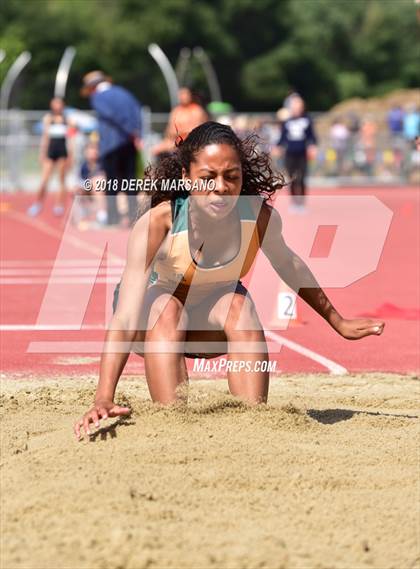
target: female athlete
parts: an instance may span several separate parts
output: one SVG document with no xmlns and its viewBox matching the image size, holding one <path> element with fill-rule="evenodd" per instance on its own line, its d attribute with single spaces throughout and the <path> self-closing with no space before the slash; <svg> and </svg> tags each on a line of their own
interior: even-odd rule
<svg viewBox="0 0 420 569">
<path fill-rule="evenodd" d="M 43 132 L 41 141 L 40 156 L 42 167 L 41 183 L 35 201 L 29 208 L 27 212 L 29 216 L 36 217 L 42 210 L 46 194 L 48 183 L 56 166 L 59 173 L 60 187 L 56 199 L 56 203 L 53 209 L 54 216 L 62 216 L 64 212 L 66 196 L 67 192 L 66 187 L 66 176 L 69 166 L 68 153 L 68 132 L 69 126 L 64 113 L 64 101 L 58 97 L 54 97 L 50 103 L 50 107 L 51 111 L 44 116 L 43 123 Z"/>
<path fill-rule="evenodd" d="M 147 175 L 156 181 L 157 190 L 153 195 L 150 209 L 138 219 L 130 234 L 126 264 L 120 285 L 115 292 L 114 315 L 107 333 L 100 366 L 100 376 L 93 405 L 73 426 L 78 440 L 84 432 L 90 434 L 91 423 L 98 427 L 101 419 L 129 414 L 131 409 L 114 403 L 116 387 L 131 350 L 144 357 L 146 377 L 152 401 L 170 405 L 183 396 L 178 388 L 188 380 L 185 357 L 214 357 L 227 353 L 230 362 L 268 361 L 268 352 L 263 329 L 251 297 L 240 280 L 249 270 L 259 250 L 263 251 L 280 277 L 291 287 L 343 337 L 352 340 L 382 333 L 384 325 L 381 321 L 366 319 L 346 319 L 339 314 L 318 284 L 308 267 L 286 244 L 282 236 L 282 221 L 277 211 L 268 204 L 270 196 L 283 185 L 283 179 L 272 172 L 269 155 L 258 152 L 254 136 L 241 141 L 230 127 L 209 121 L 197 127 L 177 146 L 176 151 L 154 168 L 149 168 Z M 230 393 L 250 403 L 267 402 L 269 374 L 263 371 L 251 371 L 232 365 L 227 377 Z M 186 181 L 195 187 L 198 182 L 208 184 L 206 191 L 163 191 L 167 180 Z"/>
</svg>

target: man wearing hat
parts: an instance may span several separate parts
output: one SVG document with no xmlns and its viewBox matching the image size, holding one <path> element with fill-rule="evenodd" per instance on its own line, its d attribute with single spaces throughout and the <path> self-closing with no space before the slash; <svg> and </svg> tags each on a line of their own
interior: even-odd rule
<svg viewBox="0 0 420 569">
<path fill-rule="evenodd" d="M 119 214 L 116 201 L 116 195 L 121 189 L 121 183 L 124 178 L 130 180 L 136 178 L 136 166 L 137 150 L 141 148 L 141 106 L 138 100 L 128 91 L 122 87 L 113 84 L 111 78 L 107 76 L 101 71 L 93 71 L 86 74 L 83 79 L 82 96 L 89 97 L 91 106 L 96 111 L 99 124 L 99 147 L 100 159 L 108 181 L 106 193 L 107 197 L 107 224 L 112 225 L 119 223 Z M 130 223 L 134 221 L 137 215 L 138 204 L 136 195 L 137 190 L 127 190 Z"/>
</svg>

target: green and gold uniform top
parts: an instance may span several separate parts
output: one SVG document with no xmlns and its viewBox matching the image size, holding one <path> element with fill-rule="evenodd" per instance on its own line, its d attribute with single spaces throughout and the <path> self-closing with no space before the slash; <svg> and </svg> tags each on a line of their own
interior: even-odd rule
<svg viewBox="0 0 420 569">
<path fill-rule="evenodd" d="M 171 290 L 174 295 L 184 302 L 188 293 L 188 301 L 196 304 L 217 289 L 237 283 L 251 268 L 260 246 L 258 234 L 256 215 L 248 197 L 239 197 L 235 206 L 238 212 L 240 223 L 240 233 L 241 244 L 238 254 L 228 262 L 211 267 L 202 267 L 193 259 L 190 250 L 188 234 L 188 219 L 189 197 L 178 196 L 172 204 L 172 227 L 169 234 L 169 241 L 166 257 L 156 260 L 154 266 L 154 282 L 160 286 Z M 251 199 L 262 199 L 256 197 Z"/>
</svg>

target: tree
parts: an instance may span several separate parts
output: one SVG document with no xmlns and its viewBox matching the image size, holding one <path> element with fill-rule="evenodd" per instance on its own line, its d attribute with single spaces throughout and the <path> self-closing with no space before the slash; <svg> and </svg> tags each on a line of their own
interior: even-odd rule
<svg viewBox="0 0 420 569">
<path fill-rule="evenodd" d="M 415 6 L 411 0 L 163 0 L 41 0 L 33 1 L 9 0 L 0 4 L 0 46 L 7 50 L 8 58 L 1 67 L 2 76 L 17 54 L 24 49 L 31 51 L 33 58 L 25 72 L 27 88 L 20 93 L 20 104 L 26 108 L 45 108 L 53 92 L 55 73 L 65 46 L 74 45 L 77 51 L 69 80 L 67 101 L 74 106 L 88 106 L 79 96 L 81 77 L 89 70 L 102 69 L 113 77 L 115 81 L 126 86 L 155 111 L 169 110 L 169 99 L 164 81 L 158 68 L 147 51 L 148 43 L 159 43 L 174 65 L 182 47 L 202 46 L 209 55 L 218 74 L 224 98 L 240 110 L 272 110 L 278 108 L 290 87 L 297 89 L 305 98 L 312 110 L 324 110 L 345 97 L 374 95 L 396 87 L 413 87 L 418 85 L 418 67 L 419 45 Z M 195 86 L 205 87 L 204 75 L 198 66 L 190 73 Z"/>
</svg>

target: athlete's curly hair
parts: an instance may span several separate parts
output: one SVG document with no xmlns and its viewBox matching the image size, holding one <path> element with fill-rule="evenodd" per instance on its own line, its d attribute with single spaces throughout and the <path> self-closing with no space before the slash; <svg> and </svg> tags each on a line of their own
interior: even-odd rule
<svg viewBox="0 0 420 569">
<path fill-rule="evenodd" d="M 243 182 L 241 195 L 262 195 L 266 201 L 275 191 L 281 189 L 285 184 L 283 176 L 273 171 L 269 154 L 258 149 L 259 137 L 254 134 L 240 140 L 231 127 L 212 121 L 208 121 L 193 129 L 185 139 L 179 139 L 176 144 L 177 149 L 155 166 L 148 166 L 145 171 L 145 178 L 153 179 L 158 190 L 152 192 L 151 208 L 163 201 L 171 200 L 178 196 L 188 194 L 188 191 L 169 191 L 161 190 L 163 179 L 182 179 L 182 167 L 188 172 L 196 154 L 205 146 L 211 144 L 228 144 L 237 150 L 242 167 Z"/>
</svg>

